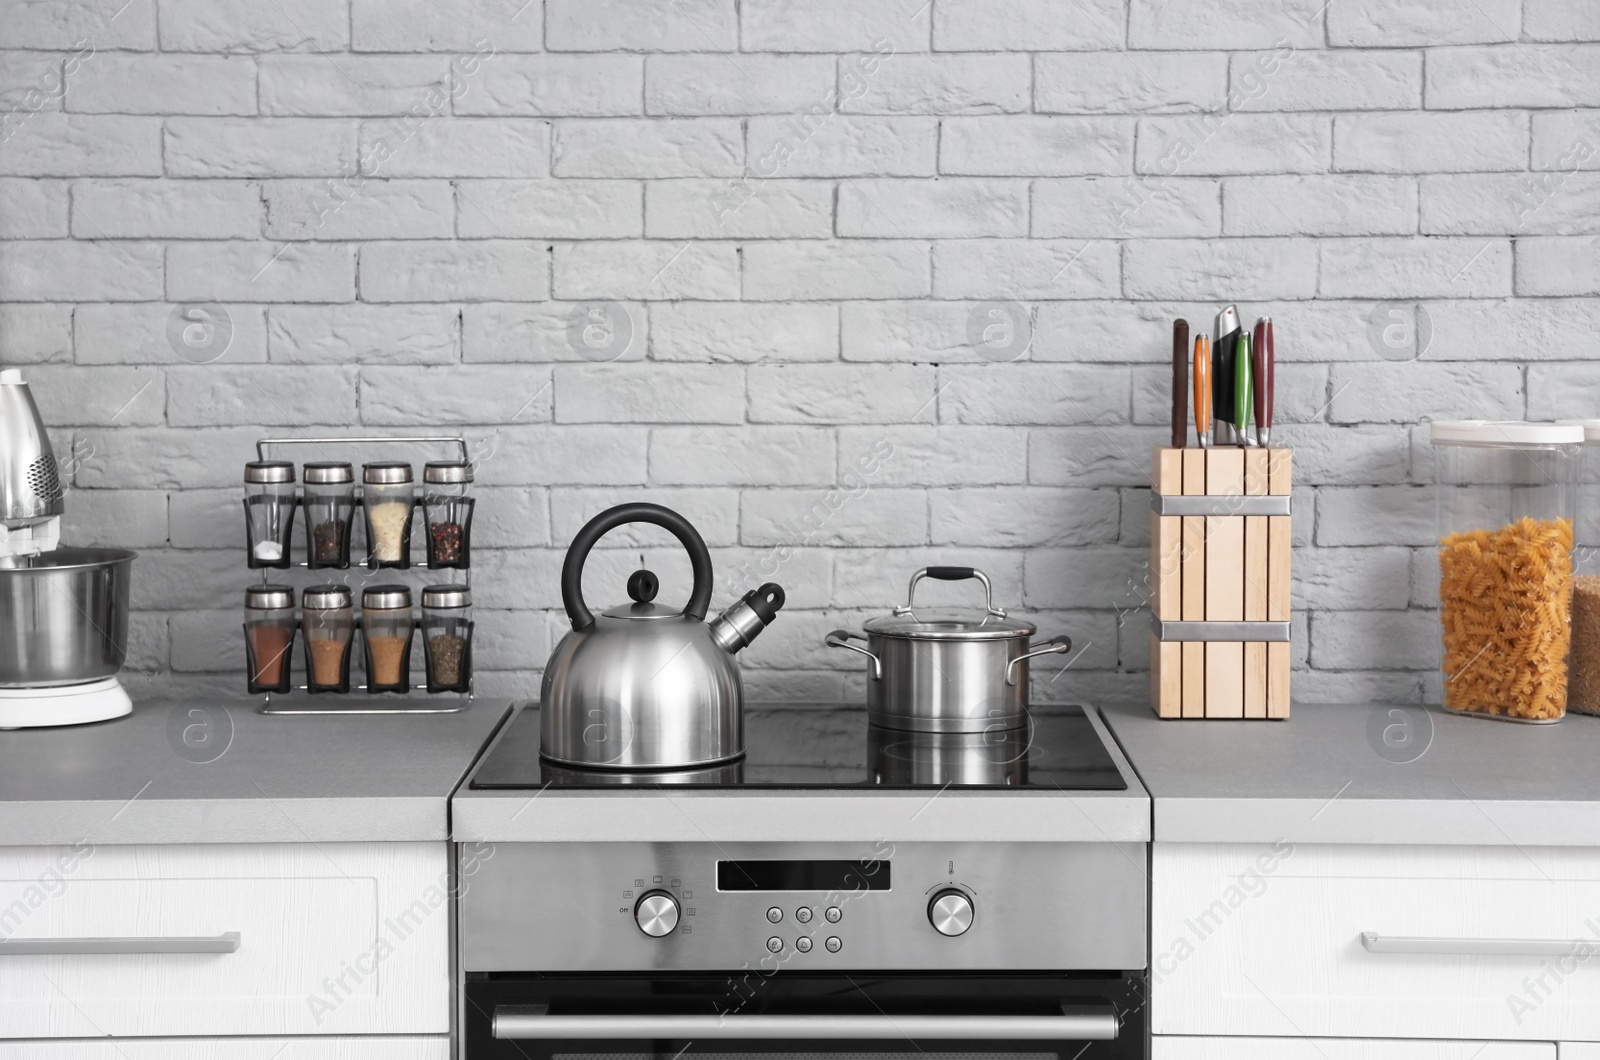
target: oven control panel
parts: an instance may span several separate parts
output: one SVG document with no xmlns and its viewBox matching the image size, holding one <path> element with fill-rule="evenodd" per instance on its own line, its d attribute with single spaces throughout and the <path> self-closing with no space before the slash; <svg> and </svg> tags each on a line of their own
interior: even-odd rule
<svg viewBox="0 0 1600 1060">
<path fill-rule="evenodd" d="M 693 844 L 497 844 L 494 858 L 481 860 L 460 901 L 462 966 L 469 971 L 706 970 L 749 968 L 812 970 L 927 968 L 1096 970 L 1143 967 L 1146 950 L 1145 847 L 1141 844 L 937 844 Z"/>
</svg>

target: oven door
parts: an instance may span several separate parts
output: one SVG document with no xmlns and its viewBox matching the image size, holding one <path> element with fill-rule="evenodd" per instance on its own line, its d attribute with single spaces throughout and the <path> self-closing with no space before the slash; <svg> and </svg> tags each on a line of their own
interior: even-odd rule
<svg viewBox="0 0 1600 1060">
<path fill-rule="evenodd" d="M 469 974 L 466 981 L 464 1023 L 467 1060 L 663 1060 L 709 1057 L 719 1060 L 826 1060 L 830 1057 L 881 1060 L 1147 1060 L 1150 1051 L 1144 974 L 839 974 L 773 973 L 754 970 L 720 974 L 631 975 Z"/>
</svg>

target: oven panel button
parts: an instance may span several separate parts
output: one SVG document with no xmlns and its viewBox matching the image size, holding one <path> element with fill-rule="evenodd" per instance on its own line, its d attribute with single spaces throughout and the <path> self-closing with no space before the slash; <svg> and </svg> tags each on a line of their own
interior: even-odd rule
<svg viewBox="0 0 1600 1060">
<path fill-rule="evenodd" d="M 784 946 L 783 940 L 777 936 L 773 936 L 768 939 L 766 943 L 766 947 L 770 952 L 775 953 L 781 952 Z"/>
<path fill-rule="evenodd" d="M 677 901 L 666 891 L 651 891 L 642 896 L 636 905 L 634 913 L 637 925 L 644 934 L 653 937 L 663 937 L 673 932 L 679 923 L 680 913 Z"/>
<path fill-rule="evenodd" d="M 811 938 L 807 936 L 801 936 L 796 941 L 796 949 L 803 953 L 809 953 L 812 949 L 813 943 Z"/>
<path fill-rule="evenodd" d="M 825 940 L 825 947 L 828 952 L 833 953 L 839 952 L 842 947 L 842 941 L 836 936 L 831 936 Z"/>
<path fill-rule="evenodd" d="M 962 891 L 947 889 L 936 894 L 928 906 L 928 916 L 931 924 L 940 934 L 950 937 L 960 936 L 970 928 L 974 918 L 974 909 L 970 898 Z"/>
</svg>

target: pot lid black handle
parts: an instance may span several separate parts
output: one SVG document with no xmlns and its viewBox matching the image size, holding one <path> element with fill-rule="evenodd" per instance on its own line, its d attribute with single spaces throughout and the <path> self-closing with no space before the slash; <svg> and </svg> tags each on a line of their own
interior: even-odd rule
<svg viewBox="0 0 1600 1060">
<path fill-rule="evenodd" d="M 583 568 L 591 549 L 606 533 L 618 527 L 634 523 L 649 523 L 666 529 L 676 537 L 689 554 L 693 576 L 693 590 L 683 613 L 696 620 L 703 620 L 709 607 L 712 590 L 712 564 L 709 552 L 700 534 L 683 516 L 663 506 L 650 503 L 634 502 L 615 506 L 600 513 L 583 526 L 573 540 L 565 557 L 561 578 L 563 604 L 574 630 L 584 630 L 594 623 L 594 617 L 583 600 L 581 586 Z"/>
</svg>

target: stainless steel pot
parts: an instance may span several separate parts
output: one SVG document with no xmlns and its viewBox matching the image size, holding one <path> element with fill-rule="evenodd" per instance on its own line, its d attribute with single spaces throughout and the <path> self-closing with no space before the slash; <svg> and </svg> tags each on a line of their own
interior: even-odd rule
<svg viewBox="0 0 1600 1060">
<path fill-rule="evenodd" d="M 837 629 L 826 636 L 825 644 L 861 653 L 870 660 L 867 711 L 871 724 L 910 731 L 969 733 L 1019 727 L 1027 723 L 1029 658 L 1070 651 L 1071 639 L 1063 635 L 1032 651 L 1029 640 L 1036 631 L 1034 624 L 1010 618 L 993 603 L 992 585 L 985 573 L 970 567 L 931 567 L 918 570 L 911 578 L 906 605 L 864 624 L 865 635 Z M 985 609 L 913 609 L 916 586 L 924 578 L 943 580 L 977 580 L 985 587 Z M 865 639 L 865 649 L 850 642 Z"/>
<path fill-rule="evenodd" d="M 15 560 L 16 566 L 0 567 L 0 688 L 39 688 L 79 684 L 114 676 L 125 662 L 128 638 L 131 565 L 137 554 L 125 550 L 65 548 Z"/>
</svg>

